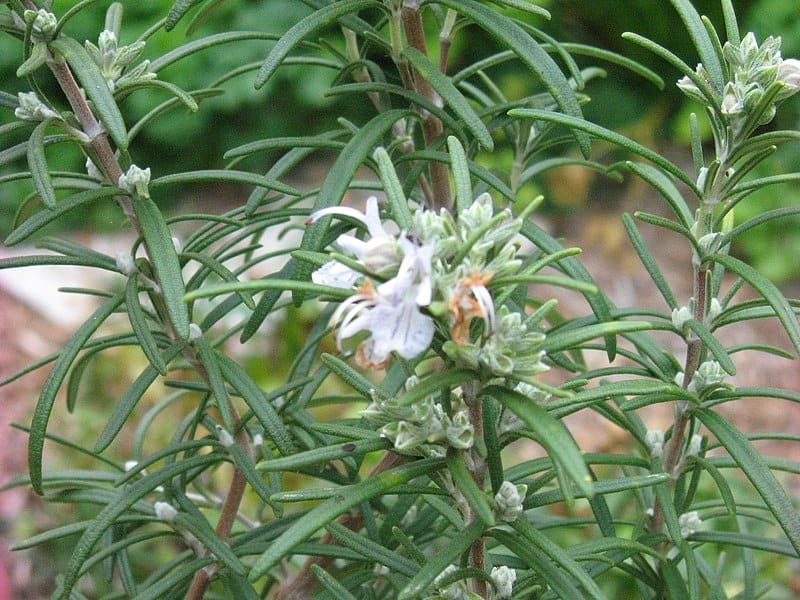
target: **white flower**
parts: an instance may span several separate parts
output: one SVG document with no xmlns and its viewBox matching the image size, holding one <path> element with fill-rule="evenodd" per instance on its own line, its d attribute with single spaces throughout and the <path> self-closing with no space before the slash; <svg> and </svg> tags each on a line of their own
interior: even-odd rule
<svg viewBox="0 0 800 600">
<path fill-rule="evenodd" d="M 408 242 L 402 245 L 405 254 L 395 277 L 381 284 L 376 289 L 369 279 L 359 288 L 358 293 L 346 300 L 333 315 L 332 322 L 338 323 L 337 344 L 341 351 L 343 341 L 362 332 L 369 332 L 371 336 L 359 345 L 356 358 L 360 365 L 378 368 L 385 366 L 391 352 L 396 352 L 404 358 L 413 358 L 427 349 L 433 337 L 434 329 L 433 319 L 418 309 L 430 303 L 431 297 L 430 262 L 433 249 Z"/>
<path fill-rule="evenodd" d="M 325 216 L 332 215 L 345 216 L 360 222 L 366 226 L 369 237 L 366 241 L 351 235 L 344 234 L 337 238 L 337 244 L 348 254 L 352 255 L 371 272 L 378 274 L 382 274 L 396 266 L 402 258 L 400 247 L 396 236 L 388 232 L 381 221 L 379 211 L 377 198 L 373 196 L 367 199 L 365 213 L 349 207 L 339 206 L 322 209 L 313 213 L 307 223 L 312 223 Z"/>
<path fill-rule="evenodd" d="M 492 568 L 490 576 L 494 585 L 497 600 L 508 598 L 512 595 L 513 585 L 516 580 L 516 571 L 504 565 L 502 566 Z"/>
<path fill-rule="evenodd" d="M 312 274 L 312 281 L 317 284 L 347 289 L 351 288 L 362 275 L 357 271 L 335 260 L 332 260 L 314 271 Z"/>
<path fill-rule="evenodd" d="M 173 521 L 177 515 L 177 509 L 167 502 L 157 501 L 154 505 L 154 510 L 156 517 L 162 521 L 169 523 Z"/>
</svg>

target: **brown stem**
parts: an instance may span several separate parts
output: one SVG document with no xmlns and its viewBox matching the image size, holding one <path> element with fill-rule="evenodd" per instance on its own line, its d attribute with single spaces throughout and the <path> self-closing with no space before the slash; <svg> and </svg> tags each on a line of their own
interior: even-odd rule
<svg viewBox="0 0 800 600">
<path fill-rule="evenodd" d="M 307 559 L 298 571 L 278 588 L 274 600 L 305 600 L 310 599 L 319 582 L 312 572 L 312 566 L 317 565 L 323 568 L 330 566 L 334 559 L 330 557 L 318 556 L 312 556 Z M 373 469 L 367 477 L 373 477 L 378 474 L 405 463 L 408 458 L 391 452 L 386 452 L 379 463 Z M 356 532 L 363 526 L 363 517 L 357 513 L 349 513 L 341 515 L 337 522 L 351 530 Z M 320 538 L 319 543 L 337 545 L 337 543 L 330 534 L 326 533 Z"/>
<path fill-rule="evenodd" d="M 429 171 L 433 195 L 433 208 L 443 207 L 448 209 L 452 207 L 450 188 L 449 172 L 446 164 L 434 161 L 430 161 L 429 166 Z M 419 8 L 412 6 L 405 6 L 402 11 L 403 27 L 408 45 L 428 56 L 427 48 L 422 20 Z M 443 125 L 440 119 L 431 113 L 424 111 L 422 125 L 423 136 L 427 148 L 443 134 Z M 441 105 L 441 99 L 438 94 L 428 82 L 416 71 L 413 80 L 413 89 L 436 105 Z"/>
<path fill-rule="evenodd" d="M 462 387 L 464 401 L 468 408 L 470 419 L 474 429 L 473 433 L 475 442 L 471 448 L 464 453 L 467 460 L 467 467 L 473 479 L 480 490 L 484 490 L 486 475 L 486 462 L 480 451 L 484 438 L 482 405 L 477 395 L 477 382 L 468 380 Z M 481 536 L 472 543 L 469 553 L 469 566 L 481 570 L 485 570 L 485 542 Z M 482 579 L 473 579 L 473 591 L 482 598 L 488 598 L 488 590 L 486 581 Z M 470 524 L 478 517 L 470 512 L 468 517 Z"/>
</svg>

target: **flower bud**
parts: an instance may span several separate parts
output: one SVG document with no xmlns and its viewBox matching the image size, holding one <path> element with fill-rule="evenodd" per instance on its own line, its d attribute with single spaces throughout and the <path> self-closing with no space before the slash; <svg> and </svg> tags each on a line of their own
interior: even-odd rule
<svg viewBox="0 0 800 600">
<path fill-rule="evenodd" d="M 513 585 L 516 580 L 516 571 L 504 565 L 492 568 L 490 576 L 495 589 L 495 596 L 497 600 L 500 600 L 511 597 L 513 590 Z"/>
<path fill-rule="evenodd" d="M 223 447 L 227 449 L 231 447 L 235 443 L 233 437 L 230 432 L 229 432 L 221 426 L 217 426 L 217 436 L 218 440 Z"/>
<path fill-rule="evenodd" d="M 652 430 L 647 430 L 645 437 L 645 441 L 651 456 L 654 458 L 659 458 L 663 455 L 664 437 L 664 432 L 659 429 L 654 429 Z"/>
<path fill-rule="evenodd" d="M 154 511 L 157 518 L 167 523 L 170 523 L 174 521 L 177 515 L 177 509 L 167 502 L 156 501 L 154 505 Z"/>
<path fill-rule="evenodd" d="M 31 29 L 31 37 L 34 42 L 46 42 L 51 40 L 55 32 L 57 25 L 57 19 L 54 14 L 44 9 L 39 9 L 38 11 L 26 10 L 23 14 L 25 21 L 32 24 Z"/>
<path fill-rule="evenodd" d="M 125 174 L 121 175 L 118 181 L 118 187 L 126 191 L 130 194 L 135 194 L 143 198 L 149 198 L 148 186 L 150 181 L 151 175 L 150 168 L 142 169 L 135 165 L 132 165 Z"/>
<path fill-rule="evenodd" d="M 189 338 L 188 338 L 190 342 L 194 341 L 202 337 L 203 333 L 199 325 L 195 323 L 190 323 L 189 330 Z"/>
<path fill-rule="evenodd" d="M 702 520 L 700 519 L 697 511 L 690 511 L 679 516 L 680 533 L 682 538 L 685 539 L 698 531 L 702 528 Z"/>
<path fill-rule="evenodd" d="M 135 262 L 130 252 L 120 251 L 116 255 L 116 267 L 121 273 L 127 276 L 131 275 L 136 269 Z"/>
<path fill-rule="evenodd" d="M 692 311 L 689 307 L 685 306 L 679 309 L 677 308 L 673 309 L 672 314 L 672 323 L 675 328 L 680 331 L 683 331 L 686 324 L 689 321 L 694 317 Z"/>
<path fill-rule="evenodd" d="M 514 522 L 524 510 L 523 504 L 527 491 L 527 485 L 523 484 L 515 485 L 509 481 L 503 481 L 494 499 L 496 507 L 501 519 L 508 522 Z"/>
<path fill-rule="evenodd" d="M 58 114 L 52 110 L 40 100 L 35 92 L 18 92 L 18 99 L 19 104 L 14 113 L 16 117 L 22 120 L 35 121 L 42 121 L 49 118 L 59 118 Z"/>
</svg>

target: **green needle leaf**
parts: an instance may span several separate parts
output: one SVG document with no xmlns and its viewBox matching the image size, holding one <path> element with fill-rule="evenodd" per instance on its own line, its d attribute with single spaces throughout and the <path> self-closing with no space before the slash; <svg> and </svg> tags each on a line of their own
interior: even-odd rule
<svg viewBox="0 0 800 600">
<path fill-rule="evenodd" d="M 317 531 L 333 521 L 339 516 L 356 506 L 388 491 L 400 484 L 406 483 L 414 478 L 434 472 L 443 466 L 444 461 L 440 459 L 422 459 L 377 474 L 362 482 L 343 488 L 340 493 L 311 510 L 270 544 L 266 551 L 256 560 L 249 575 L 250 582 L 258 580 L 283 559 L 287 557 L 296 546 L 306 541 Z"/>
<path fill-rule="evenodd" d="M 369 8 L 381 7 L 381 3 L 374 0 L 345 0 L 340 2 L 334 2 L 325 7 L 318 10 L 302 20 L 286 32 L 274 46 L 259 70 L 255 80 L 256 89 L 261 88 L 284 61 L 289 52 L 306 37 L 344 16 Z"/>
<path fill-rule="evenodd" d="M 134 198 L 132 202 L 134 212 L 140 224 L 142 233 L 161 293 L 175 333 L 183 339 L 188 339 L 190 319 L 188 308 L 184 300 L 185 288 L 180 263 L 171 233 L 161 212 L 156 204 L 150 199 Z"/>
<path fill-rule="evenodd" d="M 792 501 L 772 473 L 762 457 L 745 436 L 729 422 L 713 410 L 698 407 L 692 412 L 725 448 L 754 486 L 786 534 L 795 551 L 800 555 L 800 516 L 793 505 Z"/>
<path fill-rule="evenodd" d="M 436 0 L 437 4 L 446 6 L 468 17 L 476 24 L 512 50 L 526 66 L 536 73 L 561 110 L 577 120 L 583 119 L 578 101 L 567 79 L 555 62 L 539 43 L 511 19 L 474 0 Z M 579 130 L 572 131 L 584 156 L 588 156 L 590 152 L 590 138 Z"/>
<path fill-rule="evenodd" d="M 445 103 L 450 106 L 485 149 L 490 151 L 495 147 L 489 130 L 464 96 L 448 78 L 420 51 L 412 47 L 403 48 L 403 53 L 413 66 L 436 91 Z"/>
<path fill-rule="evenodd" d="M 28 448 L 28 459 L 31 484 L 34 490 L 40 495 L 44 493 L 42 482 L 42 463 L 43 447 L 50 415 L 58 392 L 70 368 L 78 354 L 82 350 L 89 339 L 111 314 L 117 310 L 124 300 L 124 294 L 117 294 L 106 302 L 93 313 L 76 332 L 63 348 L 42 387 L 41 393 L 32 418 Z"/>
<path fill-rule="evenodd" d="M 582 455 L 574 439 L 561 421 L 553 417 L 543 408 L 518 392 L 498 386 L 488 386 L 482 393 L 495 398 L 520 418 L 537 436 L 537 440 L 547 451 L 553 463 L 559 465 L 575 484 L 580 492 L 588 497 L 593 495 L 593 480 L 587 468 Z M 564 494 L 570 494 L 571 489 L 568 483 L 561 481 Z"/>
</svg>

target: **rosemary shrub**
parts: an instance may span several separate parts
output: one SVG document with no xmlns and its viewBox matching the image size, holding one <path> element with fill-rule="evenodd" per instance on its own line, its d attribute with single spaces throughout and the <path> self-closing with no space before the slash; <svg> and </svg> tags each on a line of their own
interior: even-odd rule
<svg viewBox="0 0 800 600">
<path fill-rule="evenodd" d="M 75 264 L 108 272 L 108 289 L 78 290 L 97 298 L 97 309 L 59 350 L 4 382 L 46 365 L 50 368 L 29 425 L 29 475 L 14 481 L 56 501 L 92 508 L 91 518 L 63 524 L 18 544 L 19 549 L 64 538 L 73 540 L 71 557 L 54 582 L 56 598 L 416 599 L 769 598 L 773 578 L 758 569 L 763 556 L 799 557 L 800 517 L 774 471 L 797 472 L 798 463 L 760 455 L 749 438 L 716 409 L 725 402 L 800 401 L 800 390 L 737 386 L 732 377 L 742 356 L 757 361 L 760 351 L 792 358 L 800 348 L 799 301 L 787 299 L 769 279 L 728 251 L 739 234 L 771 220 L 791 220 L 800 206 L 765 212 L 741 223 L 734 220 L 736 206 L 755 190 L 798 180 L 798 173 L 758 178 L 752 173 L 779 145 L 800 142 L 800 133 L 770 128 L 775 112 L 800 89 L 800 60 L 781 56 L 781 38 L 741 35 L 731 0 L 722 0 L 724 22 L 719 30 L 686 0 L 670 0 L 697 51 L 696 67 L 635 32 L 624 36 L 683 74 L 676 86 L 695 103 L 689 171 L 634 140 L 583 118 L 582 108 L 604 63 L 623 65 L 649 85 L 675 85 L 626 57 L 598 48 L 558 42 L 539 29 L 547 10 L 520 0 L 305 0 L 307 15 L 285 31 L 272 31 L 269 0 L 252 31 L 211 30 L 223 1 L 181 0 L 136 38 L 126 31 L 122 3 L 112 3 L 91 40 L 75 37 L 72 26 L 93 0 L 64 7 L 46 0 L 5 0 L 0 15 L 2 34 L 18 41 L 18 77 L 23 93 L 4 81 L 0 184 L 30 183 L 7 246 L 35 240 L 44 251 L 1 261 L 4 270 Z M 329 95 L 367 108 L 327 130 L 241 141 L 210 167 L 180 173 L 137 162 L 139 136 L 161 118 L 185 118 L 235 82 L 248 81 L 253 97 L 241 110 L 253 110 L 261 88 L 285 65 L 303 65 L 309 75 L 331 77 Z M 663 307 L 616 306 L 593 280 L 574 248 L 565 248 L 530 217 L 542 201 L 524 199 L 521 190 L 545 171 L 570 164 L 646 181 L 654 210 L 621 217 L 632 247 L 663 300 Z M 63 390 L 70 408 L 83 401 L 81 382 L 89 363 L 126 345 L 140 349 L 147 363 L 107 412 L 94 440 L 64 440 L 49 420 Z M 72 210 L 109 203 L 117 205 L 137 241 L 116 256 L 39 233 Z M 305 335 L 286 372 L 276 373 L 268 358 L 250 359 L 269 321 L 303 306 L 319 311 L 310 324 L 286 323 Z M 210 75 L 205 88 L 185 90 L 161 72 L 203 53 L 230 53 L 256 40 L 263 57 Z M 243 191 L 238 206 L 222 214 L 168 214 L 165 201 L 206 181 L 233 184 Z M 689 250 L 690 298 L 674 292 L 638 227 L 655 227 Z M 562 419 L 580 410 L 625 432 L 628 442 L 612 452 L 584 453 Z M 784 341 L 727 346 L 718 332 L 741 321 L 776 318 L 787 334 Z M 320 186 L 298 190 L 287 176 L 320 151 L 332 158 Z M 555 285 L 586 300 L 587 314 L 567 315 L 543 292 Z M 57 146 L 76 147 L 86 159 L 84 171 L 51 169 Z M 674 407 L 674 423 L 665 431 L 649 426 L 641 409 L 660 402 Z M 514 97 L 493 74 L 508 63 L 525 72 L 525 93 Z M 630 160 L 611 165 L 592 160 L 592 144 L 598 140 L 627 152 Z M 80 452 L 93 470 L 63 469 L 55 454 Z M 451 44 L 467 45 L 472 36 L 482 41 L 465 60 L 451 61 Z M 528 460 L 520 450 L 528 439 L 543 449 L 543 456 Z M 119 456 L 123 431 L 134 431 L 128 456 Z M 151 428 L 169 422 L 170 436 L 152 441 Z M 287 339 L 270 339 L 275 356 L 288 353 Z M 150 107 L 140 115 L 125 101 L 133 95 Z M 178 41 L 160 55 L 155 35 Z M 280 241 L 286 231 L 300 231 L 297 245 Z M 739 299 L 743 286 L 755 290 L 755 299 Z M 351 189 L 367 197 L 342 204 Z M 772 432 L 793 443 L 798 434 Z M 157 548 L 159 563 L 143 560 Z M 701 139 L 701 118 L 711 133 Z"/>
</svg>

